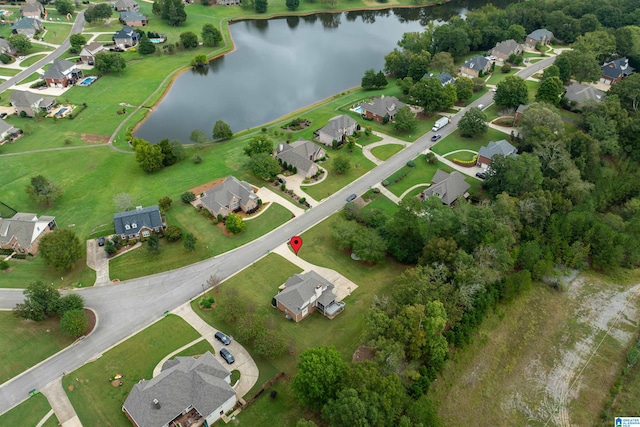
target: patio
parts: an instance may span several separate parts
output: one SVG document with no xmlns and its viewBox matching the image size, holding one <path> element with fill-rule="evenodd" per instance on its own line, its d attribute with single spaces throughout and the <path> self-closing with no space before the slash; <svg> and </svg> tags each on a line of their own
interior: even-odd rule
<svg viewBox="0 0 640 427">
<path fill-rule="evenodd" d="M 205 424 L 205 418 L 201 416 L 197 410 L 194 408 L 185 414 L 182 414 L 169 423 L 169 427 L 199 427 Z"/>
<path fill-rule="evenodd" d="M 48 117 L 64 118 L 65 117 L 73 112 L 73 110 L 77 107 L 74 105 L 60 105 L 53 108 L 47 116 Z"/>
</svg>

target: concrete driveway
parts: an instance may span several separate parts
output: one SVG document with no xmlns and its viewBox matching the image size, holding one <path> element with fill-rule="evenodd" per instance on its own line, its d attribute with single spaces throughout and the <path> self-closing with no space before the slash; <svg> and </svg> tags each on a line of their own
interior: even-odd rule
<svg viewBox="0 0 640 427">
<path fill-rule="evenodd" d="M 109 263 L 108 256 L 103 247 L 98 245 L 97 239 L 87 240 L 87 265 L 92 269 L 96 271 L 96 280 L 93 286 L 102 286 L 110 283 L 109 272 Z"/>
</svg>

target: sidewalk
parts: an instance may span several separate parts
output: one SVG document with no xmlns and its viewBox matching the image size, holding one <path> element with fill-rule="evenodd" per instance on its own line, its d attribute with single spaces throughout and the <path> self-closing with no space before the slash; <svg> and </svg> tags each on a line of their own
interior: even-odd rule
<svg viewBox="0 0 640 427">
<path fill-rule="evenodd" d="M 62 386 L 61 376 L 58 378 L 50 383 L 41 390 L 42 394 L 47 398 L 58 420 L 63 427 L 83 427 Z"/>
</svg>

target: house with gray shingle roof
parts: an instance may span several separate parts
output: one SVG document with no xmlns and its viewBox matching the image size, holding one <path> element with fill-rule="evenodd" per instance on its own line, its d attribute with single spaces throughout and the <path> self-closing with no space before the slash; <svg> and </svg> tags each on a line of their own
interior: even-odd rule
<svg viewBox="0 0 640 427">
<path fill-rule="evenodd" d="M 275 156 L 281 164 L 286 164 L 296 168 L 296 173 L 300 175 L 304 178 L 309 178 L 315 175 L 319 172 L 319 168 L 314 162 L 326 156 L 326 151 L 322 148 L 310 141 L 301 139 L 292 143 L 288 144 L 283 143 L 279 145 Z"/>
<path fill-rule="evenodd" d="M 450 206 L 461 197 L 466 198 L 468 197 L 468 190 L 470 186 L 465 180 L 463 175 L 459 172 L 455 171 L 450 174 L 441 170 L 437 170 L 432 180 L 431 185 L 418 196 L 424 201 L 427 197 L 437 196 L 444 204 Z"/>
<path fill-rule="evenodd" d="M 148 18 L 136 10 L 126 11 L 120 12 L 120 19 L 119 17 L 120 22 L 128 26 L 134 27 L 147 26 L 148 24 Z"/>
<path fill-rule="evenodd" d="M 44 30 L 44 28 L 40 20 L 33 18 L 28 17 L 24 17 L 15 21 L 12 27 L 12 34 L 21 34 L 25 35 L 30 38 L 31 38 L 36 34 Z"/>
<path fill-rule="evenodd" d="M 479 77 L 480 70 L 481 72 L 486 73 L 490 71 L 491 67 L 491 61 L 483 56 L 474 56 L 466 61 L 460 68 L 460 74 L 463 76 L 472 78 Z"/>
<path fill-rule="evenodd" d="M 101 43 L 97 42 L 93 42 L 84 46 L 80 53 L 80 57 L 83 63 L 91 65 L 95 62 L 95 55 L 106 50 L 106 49 Z"/>
<path fill-rule="evenodd" d="M 357 127 L 357 121 L 346 115 L 339 115 L 330 119 L 328 124 L 315 132 L 315 136 L 317 137 L 318 141 L 328 146 L 331 146 L 334 140 L 341 142 L 345 141 L 347 137 L 353 135 Z"/>
<path fill-rule="evenodd" d="M 82 70 L 77 68 L 76 64 L 64 59 L 56 59 L 46 71 L 44 72 L 43 77 L 49 87 L 63 88 L 75 84 L 75 82 L 83 76 Z"/>
<path fill-rule="evenodd" d="M 201 194 L 194 204 L 196 206 L 201 206 L 207 209 L 214 217 L 220 215 L 225 217 L 230 213 L 241 211 L 248 214 L 255 212 L 259 208 L 258 197 L 255 193 L 253 186 L 245 181 L 238 181 L 234 176 L 229 176 L 220 184 L 208 190 Z"/>
<path fill-rule="evenodd" d="M 41 19 L 45 12 L 43 5 L 39 1 L 33 0 L 27 0 L 25 4 L 20 7 L 20 13 L 22 17 L 26 17 L 38 19 Z"/>
<path fill-rule="evenodd" d="M 628 58 L 623 57 L 605 63 L 601 66 L 602 74 L 599 82 L 609 85 L 616 83 L 633 73 L 635 69 L 629 65 Z"/>
<path fill-rule="evenodd" d="M 139 206 L 134 210 L 116 213 L 113 219 L 116 234 L 122 239 L 137 239 L 149 237 L 153 233 L 161 232 L 167 227 L 162 219 L 158 205 L 145 208 Z"/>
<path fill-rule="evenodd" d="M 22 111 L 27 117 L 35 117 L 40 112 L 44 112 L 48 113 L 57 103 L 56 99 L 52 97 L 47 97 L 27 91 L 13 90 L 10 95 L 10 103 L 14 108 L 17 115 L 22 115 Z"/>
<path fill-rule="evenodd" d="M 0 39 L 0 54 L 6 54 L 11 56 L 15 56 L 17 52 L 15 48 L 8 40 L 4 39 Z"/>
<path fill-rule="evenodd" d="M 134 46 L 139 42 L 141 37 L 139 33 L 133 28 L 129 26 L 124 26 L 122 29 L 117 31 L 114 35 L 113 39 L 117 46 L 121 48 L 126 48 Z"/>
<path fill-rule="evenodd" d="M 138 3 L 133 0 L 119 0 L 114 4 L 114 8 L 117 12 L 139 10 L 139 6 Z"/>
<path fill-rule="evenodd" d="M 511 39 L 497 43 L 495 47 L 490 51 L 490 55 L 502 60 L 502 61 L 506 61 L 509 57 L 509 56 L 513 54 L 517 55 L 523 53 L 523 48 L 521 44 L 512 39 Z"/>
<path fill-rule="evenodd" d="M 42 216 L 38 218 L 37 214 L 29 213 L 17 213 L 11 218 L 0 218 L 0 248 L 5 249 L 9 249 L 21 254 L 30 253 L 35 255 L 38 251 L 38 242 L 43 235 L 53 230 L 56 226 L 55 217 L 51 216 Z"/>
<path fill-rule="evenodd" d="M 437 75 L 431 74 L 425 74 L 424 77 L 427 78 L 437 78 L 441 83 L 443 87 L 448 84 L 452 84 L 456 81 L 455 80 L 449 72 L 441 72 L 441 73 Z"/>
<path fill-rule="evenodd" d="M 599 102 L 605 97 L 605 93 L 588 85 L 583 84 L 575 82 L 572 82 L 572 84 L 566 88 L 566 93 L 565 91 L 564 97 L 570 102 L 578 109 L 582 106 L 585 101 L 589 100 L 593 100 Z"/>
<path fill-rule="evenodd" d="M 546 29 L 536 29 L 527 36 L 525 40 L 525 45 L 533 49 L 538 43 L 542 45 L 549 45 L 554 38 L 554 36 L 552 32 Z"/>
<path fill-rule="evenodd" d="M 493 157 L 499 154 L 505 156 L 517 156 L 517 149 L 504 139 L 496 142 L 492 141 L 486 146 L 481 147 L 478 153 L 477 165 L 485 169 L 490 166 Z"/>
<path fill-rule="evenodd" d="M 379 122 L 383 122 L 385 117 L 392 121 L 398 110 L 406 105 L 406 104 L 400 101 L 394 96 L 386 96 L 382 95 L 381 97 L 373 97 L 370 102 L 362 102 L 360 106 L 362 114 L 367 117 Z"/>
<path fill-rule="evenodd" d="M 342 302 L 336 302 L 336 296 L 333 291 L 334 287 L 331 283 L 314 271 L 313 270 L 303 274 L 297 274 L 291 277 L 280 287 L 281 291 L 274 297 L 273 305 L 295 321 L 298 322 L 317 310 L 327 317 L 331 319 L 344 310 L 345 304 Z"/>
<path fill-rule="evenodd" d="M 156 427 L 169 426 L 212 425 L 225 413 L 233 408 L 237 400 L 235 391 L 230 385 L 230 372 L 208 351 L 199 357 L 177 357 L 166 362 L 157 376 L 150 380 L 141 380 L 134 385 L 121 409 L 135 427 Z"/>
<path fill-rule="evenodd" d="M 5 121 L 4 120 L 0 120 L 0 140 L 4 140 L 4 139 L 9 137 L 12 138 L 17 137 L 20 132 L 21 132 L 19 129 L 14 127 Z"/>
</svg>

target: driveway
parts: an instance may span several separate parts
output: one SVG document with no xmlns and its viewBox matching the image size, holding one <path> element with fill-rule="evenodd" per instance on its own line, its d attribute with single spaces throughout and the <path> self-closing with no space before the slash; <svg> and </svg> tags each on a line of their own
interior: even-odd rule
<svg viewBox="0 0 640 427">
<path fill-rule="evenodd" d="M 96 271 L 96 280 L 93 286 L 102 286 L 110 283 L 109 274 L 109 262 L 107 254 L 104 249 L 105 248 L 98 245 L 97 239 L 87 240 L 87 265 L 92 269 Z"/>
</svg>

